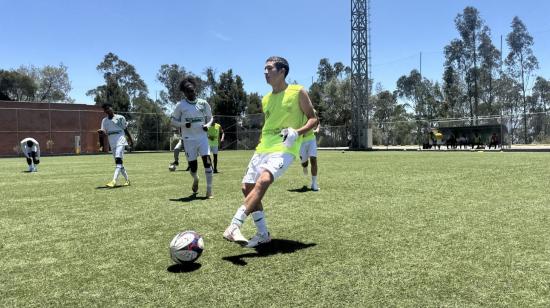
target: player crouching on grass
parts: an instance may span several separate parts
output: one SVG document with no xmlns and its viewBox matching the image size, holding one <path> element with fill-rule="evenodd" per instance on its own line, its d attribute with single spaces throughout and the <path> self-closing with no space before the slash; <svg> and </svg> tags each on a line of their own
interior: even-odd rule
<svg viewBox="0 0 550 308">
<path fill-rule="evenodd" d="M 105 185 L 110 188 L 117 186 L 116 185 L 117 178 L 121 172 L 126 181 L 122 186 L 129 186 L 130 182 L 126 171 L 123 165 L 123 158 L 125 146 L 133 146 L 133 140 L 127 129 L 127 123 L 125 117 L 114 113 L 111 104 L 106 103 L 102 105 L 102 107 L 107 116 L 102 120 L 101 127 L 98 131 L 101 139 L 104 135 L 108 135 L 109 144 L 115 160 L 116 165 L 112 181 L 111 181 Z"/>
<path fill-rule="evenodd" d="M 40 161 L 40 150 L 39 143 L 34 139 L 29 137 L 22 140 L 21 143 L 21 149 L 26 158 L 28 166 L 29 167 L 28 172 L 37 172 L 37 166 Z"/>
<path fill-rule="evenodd" d="M 205 172 L 206 182 L 206 198 L 213 198 L 212 190 L 213 172 L 209 160 L 210 151 L 208 141 L 207 132 L 213 120 L 211 108 L 207 101 L 203 99 L 197 98 L 197 81 L 192 77 L 188 76 L 181 81 L 179 87 L 186 97 L 179 102 L 171 116 L 171 125 L 181 129 L 181 136 L 187 160 L 190 167 L 190 173 L 193 178 L 192 191 L 195 195 L 198 190 L 199 178 L 197 174 L 198 165 L 197 158 L 201 156 Z"/>
<path fill-rule="evenodd" d="M 271 238 L 267 228 L 263 210 L 262 199 L 270 185 L 286 171 L 294 159 L 298 158 L 303 135 L 314 127 L 317 123 L 312 104 L 305 89 L 299 85 L 290 85 L 286 83 L 285 79 L 289 71 L 288 61 L 280 57 L 271 57 L 266 60 L 264 72 L 267 83 L 272 86 L 272 91 L 262 98 L 262 108 L 265 118 L 259 145 L 249 163 L 247 171 L 243 179 L 242 191 L 245 197 L 244 203 L 236 212 L 230 224 L 224 232 L 223 237 L 228 240 L 250 248 L 270 242 Z M 250 213 L 257 229 L 257 234 L 248 241 L 241 233 L 240 228 Z"/>
</svg>

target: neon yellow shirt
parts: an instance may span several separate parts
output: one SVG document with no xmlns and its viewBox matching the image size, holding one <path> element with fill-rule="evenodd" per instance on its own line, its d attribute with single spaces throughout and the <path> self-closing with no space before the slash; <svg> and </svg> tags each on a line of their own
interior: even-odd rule
<svg viewBox="0 0 550 308">
<path fill-rule="evenodd" d="M 312 129 L 308 131 L 303 135 L 303 140 L 304 142 L 307 141 L 316 139 L 315 136 L 314 130 Z"/>
<path fill-rule="evenodd" d="M 299 97 L 300 90 L 304 87 L 297 85 L 288 85 L 286 89 L 276 94 L 271 92 L 264 96 L 262 100 L 262 109 L 265 116 L 260 142 L 256 148 L 256 153 L 275 153 L 280 152 L 292 154 L 295 158 L 299 156 L 299 152 L 301 144 L 303 138 L 298 138 L 292 147 L 288 148 L 283 144 L 283 140 L 280 134 L 282 129 L 290 127 L 296 129 L 302 127 L 305 122 L 306 117 L 300 108 Z"/>
<path fill-rule="evenodd" d="M 221 125 L 217 123 L 215 123 L 215 124 L 209 127 L 207 133 L 209 146 L 219 146 L 219 136 Z"/>
</svg>

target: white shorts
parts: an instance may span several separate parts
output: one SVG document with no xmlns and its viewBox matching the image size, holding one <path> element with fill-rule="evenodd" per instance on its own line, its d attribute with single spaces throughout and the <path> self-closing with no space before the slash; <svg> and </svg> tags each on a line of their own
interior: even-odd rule
<svg viewBox="0 0 550 308">
<path fill-rule="evenodd" d="M 301 145 L 300 152 L 301 162 L 303 163 L 307 161 L 309 157 L 317 157 L 317 143 L 316 139 L 312 139 L 304 142 L 303 141 Z"/>
<path fill-rule="evenodd" d="M 200 156 L 206 156 L 210 154 L 208 140 L 207 138 L 202 138 L 200 139 L 184 140 L 183 143 L 187 159 L 187 161 L 192 161 L 196 160 Z"/>
<path fill-rule="evenodd" d="M 125 146 L 126 145 L 117 145 L 113 151 L 112 151 L 114 158 L 120 158 L 122 159 L 124 154 Z"/>
<path fill-rule="evenodd" d="M 254 184 L 264 170 L 269 171 L 273 176 L 274 180 L 282 176 L 289 167 L 294 160 L 294 156 L 289 153 L 260 153 L 262 154 L 255 153 L 251 159 L 247 168 L 246 174 L 243 178 L 242 183 L 245 184 Z"/>
<path fill-rule="evenodd" d="M 210 149 L 211 153 L 212 153 L 217 155 L 218 153 L 218 148 L 220 147 L 216 146 L 210 146 Z"/>
</svg>

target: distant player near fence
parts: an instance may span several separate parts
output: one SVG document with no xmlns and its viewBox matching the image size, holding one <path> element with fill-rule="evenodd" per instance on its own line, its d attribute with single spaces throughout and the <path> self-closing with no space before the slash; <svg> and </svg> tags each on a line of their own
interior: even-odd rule
<svg viewBox="0 0 550 308">
<path fill-rule="evenodd" d="M 34 139 L 29 137 L 21 140 L 21 149 L 23 154 L 25 155 L 28 166 L 28 172 L 38 172 L 37 166 L 40 162 L 40 148 L 39 143 Z"/>
<path fill-rule="evenodd" d="M 106 103 L 101 106 L 107 115 L 101 122 L 101 128 L 97 131 L 100 135 L 100 140 L 104 135 L 108 135 L 109 144 L 115 160 L 115 169 L 112 181 L 111 181 L 105 185 L 110 188 L 115 187 L 119 174 L 123 175 L 125 179 L 123 186 L 129 186 L 130 184 L 129 178 L 123 163 L 123 158 L 125 146 L 133 146 L 133 140 L 127 129 L 127 123 L 125 117 L 114 113 L 111 104 Z"/>
</svg>

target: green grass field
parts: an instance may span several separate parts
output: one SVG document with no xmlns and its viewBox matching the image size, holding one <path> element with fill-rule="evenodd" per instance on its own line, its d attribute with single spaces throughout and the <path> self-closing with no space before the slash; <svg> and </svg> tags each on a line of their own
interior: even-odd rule
<svg viewBox="0 0 550 308">
<path fill-rule="evenodd" d="M 550 303 L 550 169 L 548 153 L 455 152 L 451 153 L 322 151 L 319 156 L 321 192 L 302 192 L 301 187 L 310 183 L 296 162 L 286 174 L 270 188 L 264 200 L 268 225 L 274 239 L 273 244 L 260 250 L 245 249 L 223 240 L 222 233 L 242 201 L 240 183 L 252 151 L 227 151 L 220 153 L 220 173 L 214 176 L 214 200 L 190 199 L 191 177 L 184 171 L 167 172 L 172 153 L 130 154 L 124 158 L 133 186 L 113 189 L 99 188 L 110 180 L 114 165 L 111 155 L 89 156 L 43 157 L 38 173 L 27 173 L 24 158 L 0 159 L 1 184 L 0 227 L 0 306 L 129 307 L 204 307 L 299 307 L 304 306 L 347 307 L 473 307 L 477 306 L 548 307 Z M 195 266 L 181 267 L 173 265 L 168 252 L 169 241 L 180 230 L 195 230 L 204 236 L 206 249 Z M 242 230 L 247 237 L 253 235 L 254 227 L 250 217 Z M 204 196 L 204 174 L 200 166 L 201 185 L 198 197 Z"/>
</svg>

